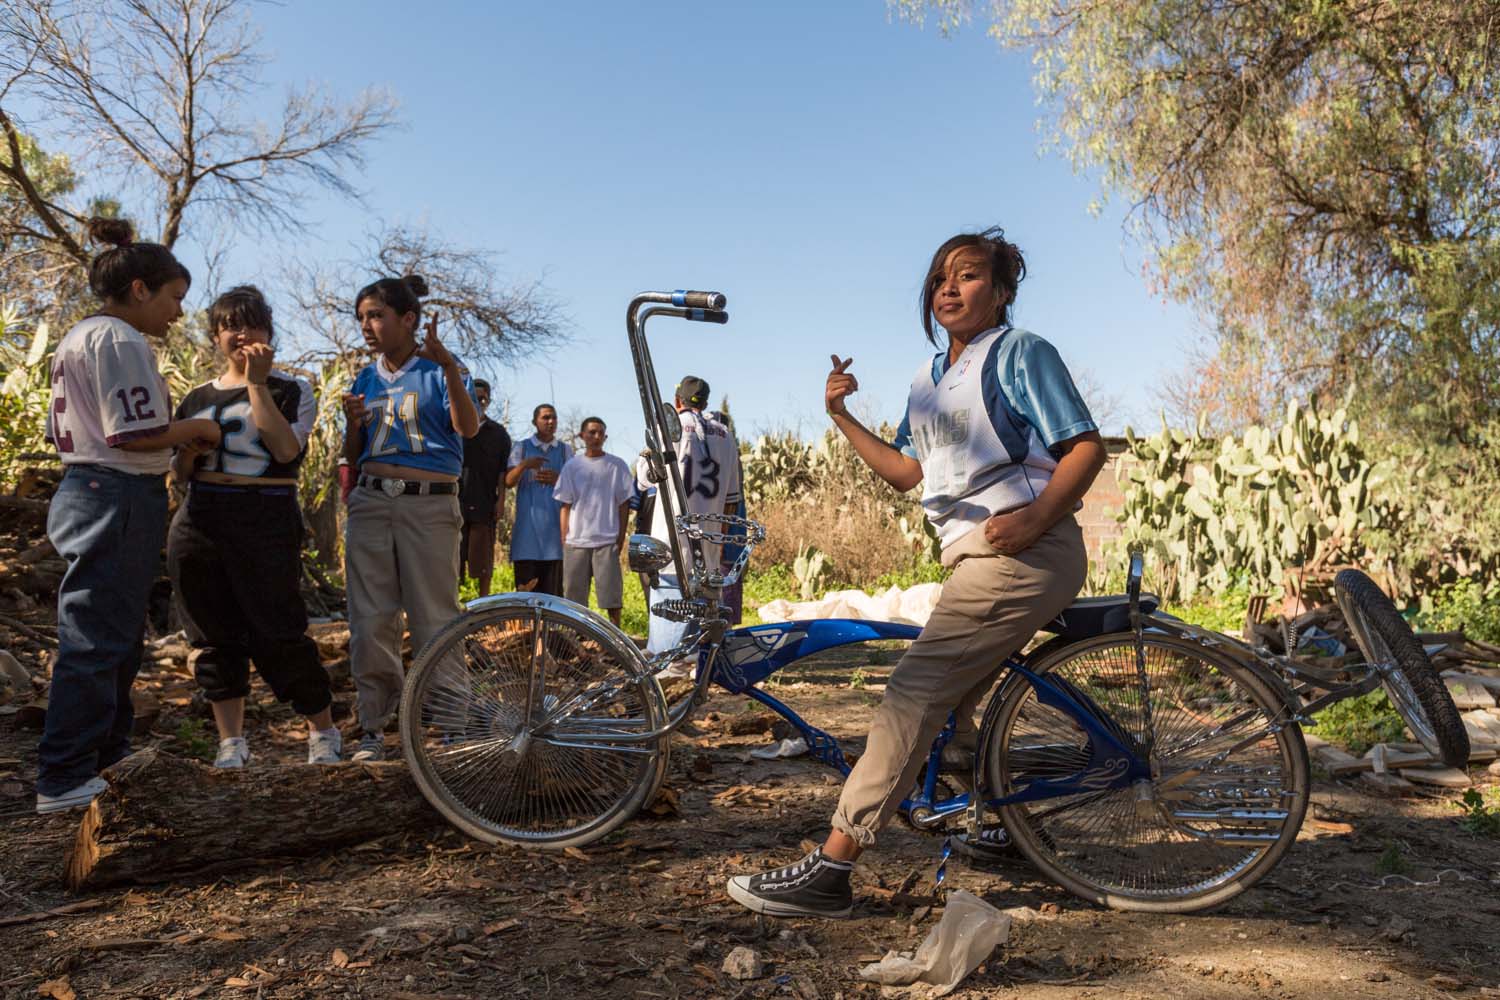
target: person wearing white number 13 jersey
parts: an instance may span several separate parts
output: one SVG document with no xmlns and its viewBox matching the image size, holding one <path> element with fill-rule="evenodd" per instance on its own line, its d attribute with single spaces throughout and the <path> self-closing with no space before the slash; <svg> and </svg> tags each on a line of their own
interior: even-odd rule
<svg viewBox="0 0 1500 1000">
<path fill-rule="evenodd" d="M 177 407 L 177 418 L 211 419 L 221 428 L 221 441 L 214 449 L 179 449 L 172 468 L 176 480 L 189 482 L 187 499 L 178 508 L 168 535 L 168 569 L 190 642 L 195 676 L 212 706 L 220 740 L 215 767 L 243 768 L 251 755 L 242 728 L 251 661 L 276 696 L 308 719 L 308 763 L 329 764 L 340 761 L 341 737 L 331 720 L 331 688 L 314 642 L 306 633 L 307 615 L 300 593 L 302 520 L 297 500 L 297 477 L 317 407 L 308 382 L 274 370 L 272 310 L 258 289 L 241 285 L 219 296 L 209 308 L 209 329 L 226 365 L 221 375 L 192 389 Z"/>
<path fill-rule="evenodd" d="M 675 389 L 675 404 L 682 426 L 682 437 L 676 448 L 678 466 L 686 499 L 686 512 L 695 514 L 714 513 L 732 514 L 739 503 L 741 488 L 739 475 L 738 446 L 728 426 L 714 415 L 704 412 L 709 400 L 709 384 L 696 376 L 685 376 Z M 650 618 L 648 651 L 654 654 L 670 649 L 678 643 L 686 626 L 654 615 Z M 650 604 L 682 597 L 675 571 L 660 573 L 659 586 L 650 593 Z M 651 535 L 668 542 L 668 520 L 659 503 L 652 521 Z M 720 564 L 720 545 L 704 542 L 702 548 L 706 567 L 717 570 Z M 662 672 L 670 676 L 685 676 L 692 670 L 693 661 L 675 664 Z M 691 561 L 688 540 L 679 536 L 684 558 Z M 642 480 L 639 485 L 647 489 L 654 484 Z M 672 510 L 673 517 L 684 512 Z"/>
</svg>

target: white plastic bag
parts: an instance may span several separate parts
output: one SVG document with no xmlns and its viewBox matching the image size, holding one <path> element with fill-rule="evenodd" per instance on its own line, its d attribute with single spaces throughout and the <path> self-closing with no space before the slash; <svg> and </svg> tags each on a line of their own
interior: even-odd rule
<svg viewBox="0 0 1500 1000">
<path fill-rule="evenodd" d="M 1009 915 L 966 891 L 956 890 L 949 894 L 943 914 L 938 924 L 932 929 L 914 954 L 891 951 L 879 962 L 867 965 L 859 972 L 862 979 L 892 986 L 908 985 L 919 982 L 935 986 L 926 995 L 934 997 L 946 996 L 999 946 L 1008 939 L 1011 922 Z"/>
<path fill-rule="evenodd" d="M 808 745 L 802 737 L 786 738 L 764 747 L 758 748 L 750 751 L 751 757 L 768 760 L 778 758 L 799 756 L 808 753 Z"/>
</svg>

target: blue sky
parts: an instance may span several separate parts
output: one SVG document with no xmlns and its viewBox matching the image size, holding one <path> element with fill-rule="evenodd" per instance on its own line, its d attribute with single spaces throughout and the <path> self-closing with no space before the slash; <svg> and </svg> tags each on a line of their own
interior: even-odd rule
<svg viewBox="0 0 1500 1000">
<path fill-rule="evenodd" d="M 914 369 L 928 353 L 914 304 L 931 250 L 953 232 L 999 223 L 1024 251 L 1031 271 L 1019 294 L 1015 320 L 1056 343 L 1069 363 L 1122 402 L 1113 424 L 1153 422 L 1157 390 L 1195 330 L 1190 313 L 1149 293 L 1117 205 L 1089 214 L 1098 188 L 1054 154 L 1042 156 L 1028 55 L 1001 51 L 974 25 L 955 38 L 890 20 L 880 0 L 819 4 L 775 3 L 524 4 L 298 3 L 258 9 L 270 102 L 288 85 L 316 81 L 344 98 L 368 86 L 387 87 L 399 98 L 405 127 L 371 150 L 367 171 L 354 179 L 367 195 L 364 207 L 320 193 L 309 199 L 310 233 L 280 246 L 248 238 L 235 246 L 226 280 L 261 279 L 273 294 L 277 258 L 286 253 L 343 258 L 381 220 L 425 224 L 456 243 L 495 249 L 501 272 L 519 283 L 540 278 L 568 318 L 571 337 L 544 358 L 489 376 L 514 405 L 512 431 L 522 428 L 533 404 L 554 397 L 562 413 L 599 413 L 611 426 L 611 450 L 626 454 L 639 446 L 641 417 L 624 337 L 624 306 L 636 290 L 681 287 L 722 289 L 731 301 L 726 328 L 662 321 L 652 328 L 656 365 L 668 388 L 683 373 L 699 374 L 729 398 L 743 436 L 780 427 L 820 434 L 828 354 L 854 355 L 863 413 L 896 422 Z"/>
</svg>

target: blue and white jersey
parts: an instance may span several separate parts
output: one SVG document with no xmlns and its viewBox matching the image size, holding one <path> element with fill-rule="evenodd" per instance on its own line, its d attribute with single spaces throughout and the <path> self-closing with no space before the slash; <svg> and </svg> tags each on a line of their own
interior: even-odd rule
<svg viewBox="0 0 1500 1000">
<path fill-rule="evenodd" d="M 515 518 L 512 530 L 511 560 L 560 560 L 564 557 L 561 530 L 561 502 L 555 498 L 555 484 L 544 484 L 537 481 L 536 470 L 527 469 L 516 486 Z M 559 473 L 574 454 L 571 447 L 555 438 L 544 444 L 535 434 L 513 445 L 507 468 L 511 468 L 537 455 L 544 459 L 544 467 Z"/>
<path fill-rule="evenodd" d="M 1058 462 L 1051 448 L 1097 427 L 1054 346 L 1034 334 L 1020 329 L 996 328 L 975 338 L 949 367 L 945 350 L 917 371 L 895 446 L 921 463 L 924 477 L 923 506 L 944 548 L 993 515 L 1031 503 L 1046 487 Z"/>
<path fill-rule="evenodd" d="M 359 463 L 373 461 L 458 476 L 462 471 L 463 439 L 451 421 L 447 383 L 441 366 L 415 354 L 395 372 L 388 370 L 383 356 L 364 368 L 355 379 L 349 392 L 363 396 L 367 412 L 364 446 Z M 460 364 L 465 389 L 472 395 L 472 382 L 467 369 Z"/>
</svg>

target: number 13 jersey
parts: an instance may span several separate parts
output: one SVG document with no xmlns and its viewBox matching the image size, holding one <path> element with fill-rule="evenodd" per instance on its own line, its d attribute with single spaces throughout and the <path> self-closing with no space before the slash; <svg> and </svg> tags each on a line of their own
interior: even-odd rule
<svg viewBox="0 0 1500 1000">
<path fill-rule="evenodd" d="M 168 389 L 157 367 L 155 356 L 143 335 L 123 319 L 102 315 L 87 317 L 72 327 L 56 348 L 51 367 L 51 399 L 46 436 L 58 450 L 63 464 L 97 464 L 134 474 L 164 474 L 170 466 L 171 450 L 129 451 L 118 446 L 133 440 L 153 436 L 168 426 L 171 410 Z"/>
<path fill-rule="evenodd" d="M 705 413 L 689 409 L 678 412 L 682 428 L 682 438 L 675 449 L 686 500 L 687 513 L 723 513 L 727 506 L 738 504 L 741 494 L 737 443 L 727 424 Z M 659 500 L 652 522 L 651 535 L 664 542 L 669 540 L 667 520 Z M 720 546 L 704 543 L 704 555 L 711 568 L 717 568 L 720 552 Z M 644 490 L 657 486 L 641 477 L 637 482 Z M 680 536 L 679 541 L 686 557 L 688 540 Z M 672 504 L 674 517 L 679 514 L 674 500 Z M 659 487 L 669 489 L 670 480 Z"/>
<path fill-rule="evenodd" d="M 314 394 L 307 381 L 279 371 L 272 371 L 267 378 L 267 386 L 275 407 L 288 422 L 301 448 L 297 456 L 288 462 L 278 462 L 262 441 L 253 419 L 248 387 L 244 385 L 223 385 L 219 379 L 201 384 L 189 392 L 177 408 L 175 419 L 209 419 L 219 423 L 222 436 L 220 445 L 205 457 L 200 469 L 229 475 L 270 479 L 296 479 L 317 410 Z"/>
</svg>

